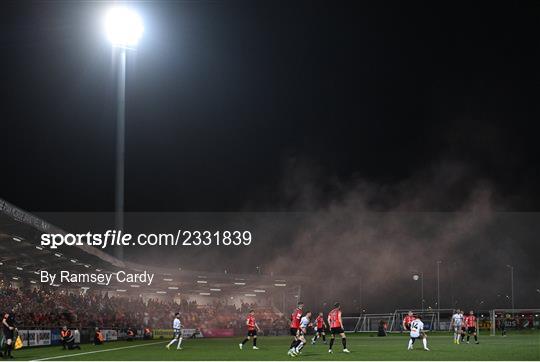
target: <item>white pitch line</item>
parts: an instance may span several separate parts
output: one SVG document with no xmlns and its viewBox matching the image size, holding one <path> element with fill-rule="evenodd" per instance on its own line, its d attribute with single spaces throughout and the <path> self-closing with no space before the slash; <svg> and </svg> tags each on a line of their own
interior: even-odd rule
<svg viewBox="0 0 540 362">
<path fill-rule="evenodd" d="M 134 348 L 144 346 L 153 345 L 162 343 L 166 343 L 163 340 L 159 342 L 147 343 L 129 346 L 119 347 L 110 349 L 93 351 L 76 353 L 75 354 L 61 355 L 40 359 L 32 360 L 35 361 L 43 361 L 55 359 L 65 358 L 83 355 L 98 353 L 106 352 L 125 349 Z"/>
</svg>

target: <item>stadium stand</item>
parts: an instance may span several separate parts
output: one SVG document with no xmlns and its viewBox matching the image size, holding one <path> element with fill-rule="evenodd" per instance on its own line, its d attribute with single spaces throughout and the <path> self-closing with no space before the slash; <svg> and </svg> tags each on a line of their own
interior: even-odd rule
<svg viewBox="0 0 540 362">
<path fill-rule="evenodd" d="M 175 311 L 181 312 L 183 325 L 187 328 L 212 334 L 212 330 L 226 330 L 243 334 L 245 314 L 253 307 L 258 314 L 258 323 L 267 334 L 283 334 L 288 332 L 288 320 L 283 311 L 299 297 L 299 279 L 261 275 L 251 275 L 178 270 L 140 265 L 120 260 L 96 248 L 89 246 L 67 246 L 51 249 L 41 246 L 39 242 L 41 233 L 66 233 L 59 228 L 0 199 L 0 310 L 14 312 L 19 330 L 50 329 L 53 336 L 62 325 L 80 330 L 83 341 L 91 337 L 93 328 L 97 327 L 107 330 L 114 330 L 118 339 L 127 328 L 134 328 L 141 331 L 148 327 L 152 329 L 168 329 Z M 116 284 L 104 285 L 71 283 L 67 285 L 58 283 L 51 286 L 40 282 L 40 270 L 47 270 L 52 273 L 64 270 L 80 273 L 96 272 L 111 273 L 121 270 L 135 273 L 145 270 L 157 274 L 151 286 Z M 254 289 L 265 292 L 255 294 Z"/>
</svg>

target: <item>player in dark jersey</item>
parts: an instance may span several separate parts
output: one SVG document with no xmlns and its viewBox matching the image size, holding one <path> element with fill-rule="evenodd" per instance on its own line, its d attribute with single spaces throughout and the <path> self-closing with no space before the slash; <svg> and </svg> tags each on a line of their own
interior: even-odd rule
<svg viewBox="0 0 540 362">
<path fill-rule="evenodd" d="M 477 339 L 476 322 L 476 318 L 473 311 L 471 310 L 469 314 L 465 318 L 465 324 L 467 332 L 467 344 L 469 344 L 470 336 L 473 335 L 475 340 L 475 344 L 479 344 L 478 337 Z"/>
<path fill-rule="evenodd" d="M 326 325 L 325 320 L 324 322 L 323 312 L 319 312 L 319 313 L 315 321 L 316 325 L 316 333 L 315 335 L 312 339 L 312 344 L 315 344 L 317 339 L 322 336 L 323 343 L 326 344 L 326 339 L 325 335 Z"/>
<path fill-rule="evenodd" d="M 14 358 L 11 353 L 13 349 L 14 343 L 14 338 L 16 330 L 13 316 L 8 313 L 4 313 L 2 321 L 2 327 L 4 338 L 3 358 L 10 358 L 10 359 Z"/>
<path fill-rule="evenodd" d="M 257 342 L 257 332 L 261 330 L 260 329 L 257 324 L 255 320 L 255 314 L 254 310 L 250 310 L 248 315 L 246 319 L 247 333 L 247 335 L 245 339 L 239 344 L 239 348 L 242 350 L 245 343 L 247 343 L 252 336 L 253 339 L 253 349 L 258 350 L 256 349 L 260 349 L 256 346 Z"/>
<path fill-rule="evenodd" d="M 328 321 L 330 328 L 331 333 L 331 337 L 329 347 L 329 353 L 333 353 L 332 349 L 336 334 L 341 336 L 343 348 L 343 352 L 348 353 L 351 352 L 347 349 L 346 342 L 346 336 L 343 328 L 343 324 L 342 320 L 340 303 L 334 303 L 334 309 L 331 310 L 328 315 Z"/>
<path fill-rule="evenodd" d="M 298 302 L 297 307 L 291 315 L 290 333 L 293 338 L 293 342 L 292 340 L 288 354 L 290 356 L 296 356 L 296 352 L 295 350 L 297 346 L 298 346 L 300 342 L 299 337 L 299 332 L 300 324 L 303 313 L 304 303 L 302 302 Z"/>
</svg>

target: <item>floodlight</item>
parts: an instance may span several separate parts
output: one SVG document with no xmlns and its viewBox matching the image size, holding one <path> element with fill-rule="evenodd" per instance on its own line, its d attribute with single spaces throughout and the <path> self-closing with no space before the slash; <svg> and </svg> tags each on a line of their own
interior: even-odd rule
<svg viewBox="0 0 540 362">
<path fill-rule="evenodd" d="M 105 28 L 107 36 L 112 45 L 115 46 L 125 48 L 136 46 L 144 31 L 144 28 L 142 20 L 138 14 L 129 8 L 123 7 L 116 7 L 111 9 L 110 9 L 105 18 Z"/>
</svg>

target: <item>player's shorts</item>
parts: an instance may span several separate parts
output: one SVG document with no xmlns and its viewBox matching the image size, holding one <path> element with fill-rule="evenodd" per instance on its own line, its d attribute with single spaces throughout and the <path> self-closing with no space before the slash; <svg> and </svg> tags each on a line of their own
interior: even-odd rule
<svg viewBox="0 0 540 362">
<path fill-rule="evenodd" d="M 257 336 L 257 330 L 253 329 L 255 330 L 248 330 L 247 336 L 253 337 L 251 336 Z"/>
<path fill-rule="evenodd" d="M 329 330 L 332 332 L 330 333 L 334 335 L 344 333 L 344 331 L 342 327 L 334 327 Z"/>
<path fill-rule="evenodd" d="M 298 330 L 298 328 L 292 328 L 291 326 L 290 330 L 290 334 L 293 336 L 297 336 Z"/>
<path fill-rule="evenodd" d="M 321 334 L 325 332 L 325 331 L 324 327 L 319 328 L 317 327 L 316 333 L 317 333 Z"/>
<path fill-rule="evenodd" d="M 454 331 L 456 332 L 460 332 L 462 330 L 462 326 L 460 325 L 455 325 L 454 327 Z"/>
<path fill-rule="evenodd" d="M 182 335 L 182 334 L 181 330 L 173 330 L 173 339 L 179 339 Z"/>
<path fill-rule="evenodd" d="M 467 329 L 467 333 L 470 334 L 476 333 L 476 327 L 468 327 Z"/>
<path fill-rule="evenodd" d="M 6 340 L 10 339 L 13 340 L 14 338 L 14 331 L 12 330 L 4 330 L 4 339 Z"/>
</svg>

